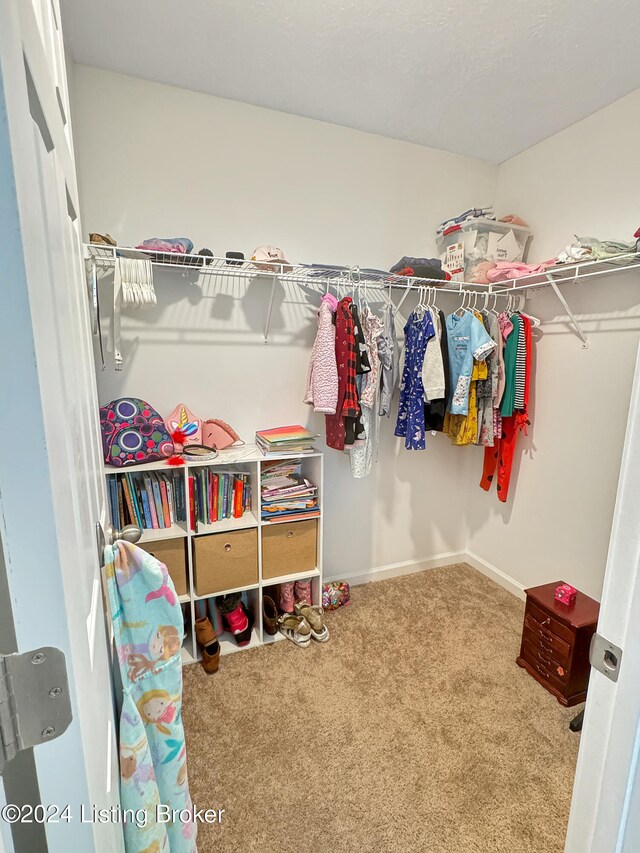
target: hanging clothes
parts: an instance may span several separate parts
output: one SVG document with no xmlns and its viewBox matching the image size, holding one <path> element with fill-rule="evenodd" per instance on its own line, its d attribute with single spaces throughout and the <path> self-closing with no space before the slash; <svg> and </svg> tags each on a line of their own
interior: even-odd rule
<svg viewBox="0 0 640 853">
<path fill-rule="evenodd" d="M 357 306 L 351 301 L 350 308 L 353 321 L 355 352 L 355 369 L 356 379 L 355 383 L 358 406 L 358 413 L 354 416 L 345 416 L 345 447 L 359 446 L 365 442 L 365 428 L 360 400 L 362 384 L 362 377 L 370 372 L 370 366 L 366 343 L 360 320 Z"/>
<path fill-rule="evenodd" d="M 308 371 L 306 392 L 304 398 L 304 402 L 314 407 L 314 411 L 326 414 L 335 414 L 338 396 L 338 375 L 336 359 L 336 331 L 334 323 L 334 317 L 338 304 L 336 297 L 328 293 L 323 296 L 318 314 L 318 328 L 311 355 Z"/>
<path fill-rule="evenodd" d="M 358 399 L 356 383 L 356 349 L 353 318 L 350 308 L 352 301 L 350 297 L 346 297 L 338 303 L 336 310 L 336 360 L 338 375 L 338 395 L 335 415 L 326 415 L 326 442 L 328 446 L 338 450 L 344 450 L 346 435 L 346 418 L 356 418 L 360 413 L 360 407 Z"/>
<path fill-rule="evenodd" d="M 425 427 L 427 431 L 443 432 L 444 420 L 451 389 L 448 340 L 446 325 L 446 320 L 443 310 L 435 311 L 432 317 L 441 352 L 444 380 L 444 393 L 442 398 L 430 400 L 425 403 Z M 433 345 L 432 340 L 427 346 Z"/>
<path fill-rule="evenodd" d="M 504 352 L 505 370 L 505 389 L 501 405 L 501 413 L 502 417 L 508 417 L 513 414 L 515 406 L 516 380 L 516 368 L 518 345 L 521 327 L 521 322 L 518 315 L 514 314 L 509 318 L 509 323 L 511 330 L 506 337 L 506 343 Z M 508 326 L 503 327 L 503 335 Z"/>
<path fill-rule="evenodd" d="M 120 768 L 120 795 L 123 809 L 141 810 L 147 814 L 146 826 L 138 826 L 138 822 L 128 821 L 123 824 L 126 853 L 145 853 L 149 851 L 170 851 L 174 853 L 196 853 L 196 824 L 191 821 L 158 822 L 156 809 L 161 803 L 171 809 L 188 810 L 192 808 L 187 779 L 186 751 L 181 713 L 182 695 L 181 649 L 184 630 L 182 612 L 166 567 L 150 554 L 125 540 L 104 549 L 109 603 L 123 691 L 119 731 Z"/>
<path fill-rule="evenodd" d="M 522 430 L 526 434 L 529 423 L 528 408 L 532 382 L 532 368 L 533 346 L 530 319 L 525 315 L 512 315 L 513 330 L 509 336 L 511 338 L 518 331 L 518 345 L 521 337 L 523 341 L 519 351 L 524 352 L 524 368 L 519 378 L 513 380 L 514 394 L 516 384 L 522 385 L 522 408 L 515 410 L 513 414 L 501 418 L 500 438 L 494 442 L 494 448 L 486 447 L 485 451 L 480 485 L 485 491 L 489 490 L 495 477 L 499 501 L 506 502 L 508 496 L 514 457 L 518 436 Z M 512 356 L 515 351 L 514 363 L 517 363 L 518 346 L 514 348 L 512 343 Z M 505 356 L 505 367 L 507 361 Z"/>
<path fill-rule="evenodd" d="M 495 347 L 495 344 L 485 330 L 483 325 L 472 312 L 466 310 L 462 316 L 452 313 L 445 319 L 448 337 L 449 357 L 451 386 L 453 391 L 447 410 L 452 414 L 467 415 L 469 404 L 469 388 L 475 359 L 482 362 Z M 486 378 L 486 374 L 477 373 L 478 378 Z"/>
<path fill-rule="evenodd" d="M 382 334 L 378 338 L 378 353 L 381 365 L 381 377 L 380 396 L 378 412 L 380 416 L 390 416 L 392 398 L 399 377 L 400 350 L 395 327 L 395 308 L 389 303 L 384 313 Z"/>
<path fill-rule="evenodd" d="M 489 367 L 491 388 L 490 405 L 485 405 L 482 412 L 480 427 L 480 444 L 487 447 L 492 447 L 496 438 L 500 437 L 499 406 L 501 396 L 500 387 L 504 375 L 503 342 L 497 315 L 492 312 L 486 312 L 486 319 L 489 333 L 496 346 L 489 359 Z"/>
<path fill-rule="evenodd" d="M 422 379 L 422 369 L 427 343 L 435 334 L 430 312 L 426 311 L 421 317 L 416 311 L 410 315 L 405 326 L 405 361 L 400 390 L 400 400 L 395 435 L 405 438 L 405 448 L 411 450 L 425 450 L 424 389 Z"/>
<path fill-rule="evenodd" d="M 350 453 L 351 470 L 354 478 L 362 478 L 369 475 L 377 458 L 379 438 L 379 418 L 376 410 L 380 385 L 380 361 L 378 353 L 378 344 L 384 328 L 382 322 L 366 305 L 362 314 L 362 326 L 370 363 L 370 371 L 363 376 L 360 397 L 365 434 L 364 442 L 359 446 L 353 447 Z"/>
<path fill-rule="evenodd" d="M 480 377 L 481 363 L 474 358 L 473 367 L 469 386 L 468 409 L 467 415 L 446 413 L 444 418 L 443 431 L 451 439 L 451 443 L 457 446 L 462 446 L 476 443 L 479 428 L 478 417 L 478 409 L 477 386 Z"/>
<path fill-rule="evenodd" d="M 495 385 L 494 379 L 496 374 L 497 354 L 496 347 L 486 357 L 485 362 L 487 369 L 487 378 L 478 381 L 477 387 L 478 421 L 478 430 L 476 444 L 487 446 L 493 446 L 493 404 Z M 483 324 L 486 332 L 496 344 L 496 342 L 491 333 L 489 317 L 486 312 L 477 312 L 476 314 Z"/>
<path fill-rule="evenodd" d="M 435 310 L 431 315 L 434 329 L 434 337 L 428 342 L 422 369 L 422 378 L 425 402 L 429 402 L 443 399 L 445 395 L 445 381 L 442 352 L 440 341 L 440 323 L 438 315 Z"/>
</svg>

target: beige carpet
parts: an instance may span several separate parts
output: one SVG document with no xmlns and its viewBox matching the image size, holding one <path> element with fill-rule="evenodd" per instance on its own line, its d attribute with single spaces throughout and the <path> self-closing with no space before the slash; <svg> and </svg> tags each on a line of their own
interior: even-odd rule
<svg viewBox="0 0 640 853">
<path fill-rule="evenodd" d="M 208 677 L 197 664 L 185 669 L 184 706 L 191 794 L 197 807 L 224 807 L 223 825 L 199 828 L 199 853 L 279 853 L 296 850 L 330 853 L 345 851 L 392 851 L 398 853 L 562 853 L 579 739 L 567 726 L 577 709 L 565 709 L 516 664 L 524 608 L 517 599 L 466 565 L 458 565 L 353 588 L 351 605 L 328 615 L 331 641 L 302 650 L 287 642 L 223 657 L 218 674 Z"/>
</svg>

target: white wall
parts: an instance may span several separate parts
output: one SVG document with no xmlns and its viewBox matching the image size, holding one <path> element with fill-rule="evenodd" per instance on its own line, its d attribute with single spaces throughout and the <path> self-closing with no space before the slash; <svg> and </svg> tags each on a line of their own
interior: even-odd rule
<svg viewBox="0 0 640 853">
<path fill-rule="evenodd" d="M 74 66 L 73 115 L 84 229 L 110 232 L 123 244 L 134 244 L 147 236 L 184 234 L 219 254 L 233 248 L 249 254 L 260 242 L 283 246 L 290 259 L 388 267 L 403 254 L 430 253 L 437 221 L 469 205 L 495 200 L 498 213 L 517 212 L 529 222 L 535 235 L 530 258 L 547 259 L 572 240 L 573 234 L 629 239 L 636 227 L 640 177 L 634 158 L 640 144 L 640 90 L 495 168 L 482 162 L 347 129 L 85 67 Z M 327 455 L 327 572 L 332 575 L 365 573 L 374 567 L 429 558 L 445 552 L 469 551 L 525 588 L 562 577 L 596 598 L 600 596 L 640 322 L 637 275 L 631 274 L 564 289 L 590 336 L 590 349 L 583 350 L 550 292 L 536 293 L 529 309 L 544 321 L 536 351 L 536 387 L 531 434 L 520 441 L 511 496 L 506 506 L 477 487 L 483 458 L 480 449 L 452 449 L 441 435 L 432 439 L 425 454 L 403 452 L 390 422 L 384 421 L 379 465 L 369 480 L 353 482 L 346 458 L 332 450 Z M 315 321 L 308 297 L 297 287 L 278 295 L 269 346 L 261 343 L 267 296 L 262 284 L 207 284 L 157 274 L 158 309 L 129 315 L 123 324 L 125 371 L 98 373 L 101 401 L 137 392 L 166 414 L 181 399 L 204 417 L 223 417 L 249 439 L 257 427 L 301 420 L 323 433 L 323 421 L 300 404 Z"/>
<path fill-rule="evenodd" d="M 492 202 L 498 168 L 483 162 L 335 126 L 81 66 L 74 67 L 73 117 L 84 231 L 109 231 L 121 245 L 132 245 L 149 236 L 186 235 L 219 254 L 238 249 L 249 255 L 257 244 L 282 245 L 290 260 L 388 267 L 406 253 L 418 255 L 431 251 L 435 226 L 442 218 L 471 204 Z M 97 372 L 101 403 L 125 394 L 141 395 L 165 415 L 181 400 L 203 417 L 222 417 L 250 440 L 256 428 L 301 421 L 324 433 L 324 422 L 301 403 L 315 323 L 314 309 L 298 287 L 278 293 L 269 346 L 261 342 L 268 295 L 262 282 L 242 283 L 203 284 L 161 271 L 156 277 L 158 308 L 132 314 L 123 320 L 124 373 Z M 405 453 L 392 435 L 394 422 L 384 420 L 378 469 L 367 481 L 352 481 L 346 456 L 330 450 L 327 455 L 326 574 L 335 576 L 369 572 L 370 568 L 464 550 L 467 538 L 468 465 L 471 451 L 452 448 L 441 435 L 431 441 L 427 453 Z M 105 314 L 109 288 L 102 288 Z"/>
<path fill-rule="evenodd" d="M 578 313 L 590 338 L 586 351 L 568 326 L 558 302 L 549 291 L 533 296 L 529 310 L 544 320 L 541 339 L 537 347 L 533 428 L 528 439 L 521 440 L 515 495 L 503 506 L 476 487 L 470 496 L 470 550 L 526 587 L 563 578 L 594 597 L 600 597 L 640 327 L 640 291 L 637 271 L 576 286 L 562 287 L 572 309 Z M 529 222 L 535 235 L 532 260 L 551 258 L 575 235 L 628 240 L 640 224 L 640 173 L 636 163 L 640 142 L 640 95 L 638 91 L 500 165 L 496 207 L 501 212 L 517 212 Z M 473 486 L 480 475 L 479 468 L 473 472 Z"/>
</svg>

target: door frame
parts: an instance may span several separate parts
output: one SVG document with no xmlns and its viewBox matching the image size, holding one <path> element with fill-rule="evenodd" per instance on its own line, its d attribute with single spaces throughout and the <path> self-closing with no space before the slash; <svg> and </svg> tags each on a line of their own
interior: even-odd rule
<svg viewBox="0 0 640 853">
<path fill-rule="evenodd" d="M 70 621 L 67 602 L 72 569 L 98 561 L 97 541 L 93 548 L 94 526 L 86 537 L 86 553 L 77 553 L 77 562 L 61 561 L 62 545 L 72 534 L 59 522 L 58 512 L 71 497 L 54 488 L 68 481 L 58 475 L 71 469 L 54 464 L 55 455 L 51 451 L 51 397 L 56 395 L 62 409 L 64 397 L 55 381 L 42 385 L 46 372 L 38 358 L 38 344 L 47 341 L 49 295 L 61 292 L 42 287 L 47 270 L 56 270 L 55 286 L 72 285 L 67 274 L 61 274 L 67 246 L 52 244 L 53 260 L 46 252 L 41 240 L 50 234 L 47 216 L 38 191 L 40 175 L 33 172 L 48 165 L 39 152 L 56 148 L 61 160 L 55 162 L 64 172 L 67 208 L 79 210 L 70 130 L 63 123 L 64 82 L 59 73 L 54 85 L 49 65 L 51 45 L 41 33 L 35 10 L 38 0 L 3 0 L 0 7 L 0 222 L 3 238 L 0 283 L 4 302 L 0 314 L 0 370 L 5 408 L 0 424 L 0 540 L 15 634 L 14 646 L 0 651 L 23 652 L 43 646 L 55 646 L 65 654 L 73 720 L 63 736 L 31 750 L 42 805 L 70 806 L 72 820 L 46 823 L 46 850 L 119 851 L 124 849 L 121 825 L 81 823 L 79 809 L 96 801 L 96 772 L 91 783 L 88 753 L 96 742 L 84 732 L 94 721 L 87 711 L 89 699 L 113 727 L 113 701 L 111 680 L 98 690 L 83 682 L 75 668 L 78 633 L 84 631 L 79 610 Z M 117 781 L 117 739 L 111 739 L 106 762 L 112 769 L 103 780 L 110 804 L 120 802 Z M 86 445 L 80 428 L 68 424 L 65 440 L 78 436 L 77 455 L 94 452 L 100 460 L 97 405 L 94 437 Z M 29 111 L 31 83 L 51 138 L 36 139 L 33 110 Z M 101 620 L 86 635 L 99 638 L 87 653 L 105 654 L 101 660 L 111 675 Z M 42 0 L 40 10 L 61 18 L 57 0 Z M 103 614 L 102 597 L 97 595 L 97 618 Z M 11 787 L 6 781 L 2 786 L 2 796 L 10 797 Z M 84 279 L 73 281 L 86 294 Z M 6 829 L 2 827 L 3 842 L 9 848 Z M 88 328 L 88 305 L 82 304 Z M 95 474 L 104 488 L 102 470 Z M 50 374 L 58 362 L 49 362 Z"/>
</svg>

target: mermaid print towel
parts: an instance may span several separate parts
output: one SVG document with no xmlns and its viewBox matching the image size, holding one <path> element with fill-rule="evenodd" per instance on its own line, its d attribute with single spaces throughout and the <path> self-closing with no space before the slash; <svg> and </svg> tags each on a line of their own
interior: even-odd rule
<svg viewBox="0 0 640 853">
<path fill-rule="evenodd" d="M 181 715 L 182 689 L 181 649 L 183 634 L 183 618 L 173 584 L 164 565 L 147 552 L 128 542 L 119 541 L 105 550 L 105 560 L 110 609 L 123 687 L 122 707 L 120 717 L 120 792 L 122 809 L 143 810 L 147 819 L 124 822 L 125 845 L 127 853 L 196 853 L 196 824 L 192 821 L 165 821 L 166 809 L 182 811 L 184 817 L 192 807 L 188 787 L 184 733 Z"/>
</svg>

